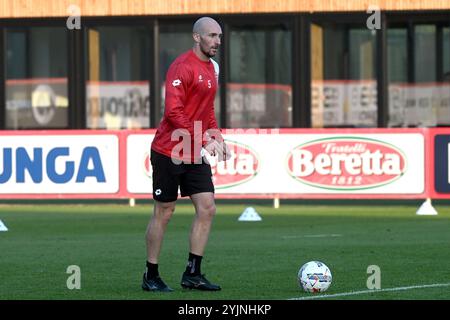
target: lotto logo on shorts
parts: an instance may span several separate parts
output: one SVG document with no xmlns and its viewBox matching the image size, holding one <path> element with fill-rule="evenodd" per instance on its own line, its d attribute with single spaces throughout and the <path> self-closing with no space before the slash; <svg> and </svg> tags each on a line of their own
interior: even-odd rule
<svg viewBox="0 0 450 320">
<path fill-rule="evenodd" d="M 155 192 L 155 195 L 159 196 L 159 194 L 160 196 L 162 192 L 161 189 L 157 189 Z"/>
<path fill-rule="evenodd" d="M 173 81 L 172 84 L 174 87 L 175 87 L 181 84 L 181 80 L 177 79 Z"/>
</svg>

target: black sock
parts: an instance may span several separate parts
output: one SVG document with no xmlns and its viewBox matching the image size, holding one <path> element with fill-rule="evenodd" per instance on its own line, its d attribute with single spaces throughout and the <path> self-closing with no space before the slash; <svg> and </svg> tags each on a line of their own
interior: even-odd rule
<svg viewBox="0 0 450 320">
<path fill-rule="evenodd" d="M 185 272 L 186 274 L 195 275 L 200 275 L 201 273 L 201 264 L 202 256 L 199 256 L 192 253 L 189 253 L 188 263 Z"/>
<path fill-rule="evenodd" d="M 147 261 L 146 264 L 146 279 L 154 278 L 158 276 L 159 276 L 158 268 L 158 264 L 154 264 Z"/>
</svg>

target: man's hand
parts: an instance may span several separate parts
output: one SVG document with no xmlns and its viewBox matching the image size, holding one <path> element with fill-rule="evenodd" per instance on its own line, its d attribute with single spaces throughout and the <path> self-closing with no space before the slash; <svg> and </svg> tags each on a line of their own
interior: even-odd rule
<svg viewBox="0 0 450 320">
<path fill-rule="evenodd" d="M 219 161 L 227 161 L 227 160 L 231 159 L 231 157 L 232 155 L 230 150 L 224 140 L 222 144 L 222 154 L 223 158 L 220 160 L 220 155 L 219 157 Z"/>
<path fill-rule="evenodd" d="M 218 161 L 225 161 L 230 159 L 231 157 L 231 153 L 228 147 L 225 142 L 221 143 L 214 139 L 211 139 L 205 147 L 205 150 L 212 156 L 218 156 Z"/>
</svg>

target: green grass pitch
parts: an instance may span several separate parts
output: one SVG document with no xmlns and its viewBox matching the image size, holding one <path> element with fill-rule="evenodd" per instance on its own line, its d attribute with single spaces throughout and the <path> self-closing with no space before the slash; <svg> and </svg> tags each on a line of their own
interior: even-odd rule
<svg viewBox="0 0 450 320">
<path fill-rule="evenodd" d="M 237 222 L 238 217 L 249 204 L 244 201 L 240 204 L 219 203 L 202 266 L 202 270 L 212 282 L 218 283 L 223 287 L 221 292 L 203 292 L 184 290 L 179 284 L 188 254 L 188 239 L 194 208 L 187 202 L 179 203 L 165 235 L 160 262 L 160 272 L 163 278 L 175 291 L 171 293 L 149 293 L 141 290 L 141 280 L 145 265 L 145 230 L 152 211 L 152 203 L 146 203 L 135 206 L 104 204 L 67 205 L 57 204 L 39 204 L 30 205 L 4 204 L 0 206 L 0 218 L 10 230 L 0 233 L 0 299 L 86 299 L 90 300 L 129 299 L 179 299 L 209 300 L 246 299 L 280 300 L 312 296 L 301 291 L 297 282 L 297 272 L 302 264 L 311 260 L 320 260 L 329 266 L 333 276 L 333 282 L 326 294 L 337 294 L 367 290 L 368 265 L 376 265 L 381 268 L 381 289 L 450 283 L 450 205 L 436 205 L 438 216 L 419 216 L 415 214 L 419 204 L 366 205 L 360 204 L 348 205 L 322 204 L 318 201 L 312 204 L 281 204 L 280 209 L 275 209 L 268 203 L 251 203 L 264 220 L 258 222 Z M 382 299 L 450 299 L 450 286 L 377 292 L 347 296 L 336 296 L 331 299 Z M 81 271 L 81 289 L 68 290 L 66 281 L 70 275 L 66 271 L 69 265 L 78 265 Z"/>
</svg>

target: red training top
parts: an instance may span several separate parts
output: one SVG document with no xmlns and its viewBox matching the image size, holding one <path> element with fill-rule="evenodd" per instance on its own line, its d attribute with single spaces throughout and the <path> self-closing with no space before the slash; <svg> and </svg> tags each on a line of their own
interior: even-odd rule
<svg viewBox="0 0 450 320">
<path fill-rule="evenodd" d="M 211 60 L 203 61 L 197 57 L 193 50 L 189 50 L 178 57 L 170 66 L 166 75 L 165 92 L 165 111 L 151 146 L 152 150 L 170 157 L 191 161 L 201 158 L 200 151 L 205 142 L 203 134 L 209 129 L 218 129 L 214 111 L 214 101 L 218 83 L 218 64 Z M 177 129 L 185 129 L 175 131 Z"/>
</svg>

